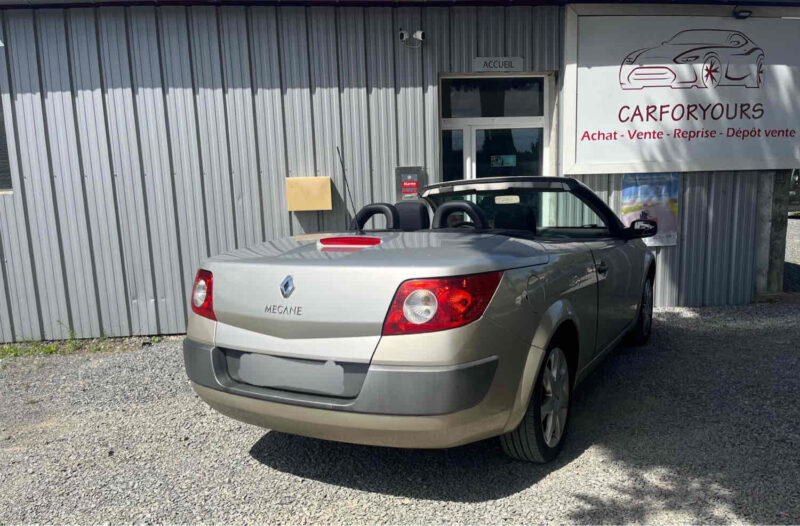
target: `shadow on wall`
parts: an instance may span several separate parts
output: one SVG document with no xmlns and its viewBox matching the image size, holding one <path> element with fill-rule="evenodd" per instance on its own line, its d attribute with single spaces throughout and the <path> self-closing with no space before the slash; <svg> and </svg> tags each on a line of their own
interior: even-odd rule
<svg viewBox="0 0 800 526">
<path fill-rule="evenodd" d="M 785 262 L 784 265 L 784 292 L 791 293 L 800 293 L 800 264 L 795 263 Z"/>
<path fill-rule="evenodd" d="M 784 272 L 783 291 L 789 293 L 800 293 L 800 215 L 790 215 L 788 218 L 784 268 Z"/>
<path fill-rule="evenodd" d="M 762 306 L 660 313 L 652 341 L 646 348 L 619 348 L 589 377 L 576 393 L 569 439 L 558 461 L 544 467 L 507 460 L 495 439 L 446 450 L 402 450 L 335 443 L 270 432 L 253 445 L 250 456 L 273 469 L 330 484 L 396 496 L 456 502 L 482 502 L 510 496 L 530 488 L 546 475 L 565 476 L 557 471 L 583 456 L 578 478 L 563 486 L 563 501 L 573 501 L 570 521 L 585 523 L 651 522 L 662 512 L 678 513 L 679 520 L 710 522 L 741 520 L 768 523 L 800 521 L 797 481 L 800 476 L 800 408 L 797 403 L 800 361 L 796 307 L 773 306 L 769 316 L 757 315 Z M 606 472 L 615 475 L 606 482 L 595 480 Z"/>
</svg>

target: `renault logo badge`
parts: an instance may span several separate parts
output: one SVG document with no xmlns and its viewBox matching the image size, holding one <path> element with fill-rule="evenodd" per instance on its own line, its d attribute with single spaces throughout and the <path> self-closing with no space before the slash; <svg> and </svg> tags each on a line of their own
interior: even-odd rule
<svg viewBox="0 0 800 526">
<path fill-rule="evenodd" d="M 288 274 L 284 279 L 280 285 L 280 289 L 281 293 L 284 298 L 288 298 L 292 294 L 295 289 L 292 276 Z"/>
</svg>

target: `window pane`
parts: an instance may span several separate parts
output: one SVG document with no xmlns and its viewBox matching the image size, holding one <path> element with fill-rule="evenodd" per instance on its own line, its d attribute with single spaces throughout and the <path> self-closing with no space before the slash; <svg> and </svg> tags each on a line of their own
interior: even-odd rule
<svg viewBox="0 0 800 526">
<path fill-rule="evenodd" d="M 573 194 L 566 192 L 547 194 L 547 198 L 543 203 L 539 226 L 545 228 L 549 227 L 562 228 L 606 228 L 605 222 L 585 203 Z"/>
<path fill-rule="evenodd" d="M 591 207 L 571 192 L 559 190 L 545 190 L 510 188 L 503 190 L 488 190 L 466 191 L 458 194 L 434 195 L 429 197 L 438 205 L 447 201 L 468 200 L 480 207 L 487 219 L 489 228 L 512 230 L 529 231 L 542 238 L 565 240 L 572 239 L 578 240 L 605 237 L 609 235 L 607 224 Z M 463 221 L 467 219 L 463 214 L 452 214 L 454 221 Z"/>
<path fill-rule="evenodd" d="M 464 178 L 463 149 L 463 130 L 442 130 L 442 137 L 443 181 L 459 180 Z"/>
<path fill-rule="evenodd" d="M 539 128 L 518 128 L 514 129 L 482 129 L 476 130 L 476 177 L 519 176 L 541 175 L 542 155 L 542 138 L 543 130 Z"/>
<path fill-rule="evenodd" d="M 535 77 L 521 77 L 517 78 L 442 78 L 442 118 L 483 117 L 510 117 L 543 116 L 543 79 Z"/>
</svg>

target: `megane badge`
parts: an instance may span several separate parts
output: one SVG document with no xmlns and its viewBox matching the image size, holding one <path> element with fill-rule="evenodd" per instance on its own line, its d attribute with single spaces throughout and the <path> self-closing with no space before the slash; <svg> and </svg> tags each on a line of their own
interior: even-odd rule
<svg viewBox="0 0 800 526">
<path fill-rule="evenodd" d="M 280 285 L 280 289 L 283 297 L 288 298 L 292 294 L 295 289 L 292 276 L 288 275 L 284 279 Z"/>
</svg>

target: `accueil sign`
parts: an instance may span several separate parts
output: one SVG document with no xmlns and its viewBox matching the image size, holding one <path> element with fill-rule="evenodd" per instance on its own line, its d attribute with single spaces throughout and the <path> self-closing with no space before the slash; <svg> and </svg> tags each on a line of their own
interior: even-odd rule
<svg viewBox="0 0 800 526">
<path fill-rule="evenodd" d="M 564 124 L 568 133 L 564 164 L 566 173 L 636 172 L 682 170 L 713 170 L 775 168 L 794 168 L 800 165 L 800 51 L 800 21 L 775 18 L 734 19 L 727 17 L 648 16 L 577 16 L 577 61 L 573 86 L 565 86 L 567 104 L 575 103 L 574 111 L 565 113 L 575 120 Z"/>
<path fill-rule="evenodd" d="M 473 72 L 514 72 L 523 71 L 524 67 L 524 59 L 521 57 L 477 57 L 473 59 L 472 66 Z"/>
</svg>

